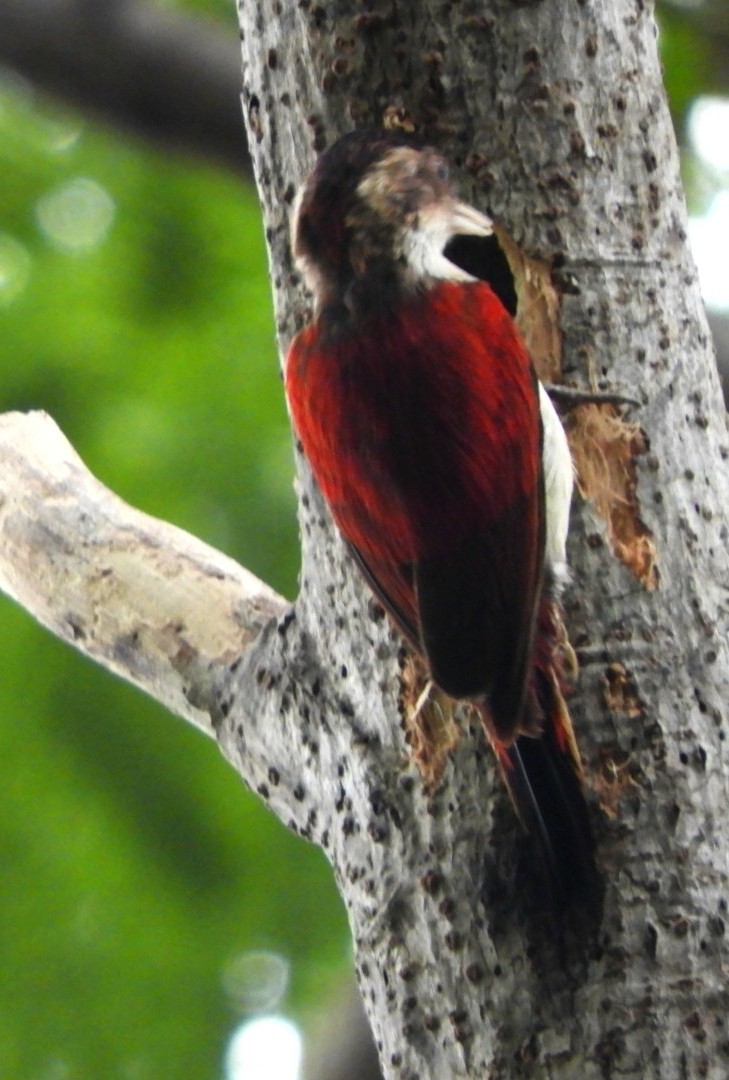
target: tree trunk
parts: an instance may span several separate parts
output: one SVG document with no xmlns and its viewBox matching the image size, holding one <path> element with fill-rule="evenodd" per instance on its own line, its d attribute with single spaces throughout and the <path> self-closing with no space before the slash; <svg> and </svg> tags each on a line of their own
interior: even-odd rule
<svg viewBox="0 0 729 1080">
<path fill-rule="evenodd" d="M 517 281 L 525 330 L 544 376 L 583 388 L 616 391 L 638 400 L 637 409 L 582 404 L 567 417 L 581 489 L 573 513 L 568 624 L 582 667 L 573 707 L 593 801 L 605 890 L 600 930 L 551 949 L 545 925 L 519 901 L 508 873 L 515 837 L 480 731 L 467 723 L 437 791 L 429 797 L 408 758 L 398 706 L 397 645 L 388 626 L 378 621 L 300 461 L 303 570 L 297 612 L 317 659 L 290 691 L 308 743 L 320 749 L 300 788 L 317 818 L 306 831 L 328 851 L 349 911 L 362 989 L 387 1077 L 495 1076 L 725 1076 L 729 1067 L 725 982 L 726 840 L 720 814 L 727 802 L 723 718 L 728 672 L 722 584 L 726 577 L 726 425 L 693 263 L 687 248 L 676 148 L 662 86 L 651 6 L 638 0 L 602 4 L 538 2 L 380 4 L 241 2 L 245 112 L 266 225 L 282 351 L 302 317 L 304 302 L 291 261 L 288 234 L 291 197 L 319 151 L 354 125 L 405 125 L 446 150 L 460 171 L 462 191 L 498 221 Z M 345 739 L 336 754 L 314 719 L 326 700 L 331 725 L 343 714 Z"/>
<path fill-rule="evenodd" d="M 0 429 L 0 584 L 60 635 L 215 735 L 230 761 L 284 821 L 327 851 L 349 912 L 361 988 L 387 1078 L 484 1078 L 725 1077 L 729 1068 L 725 935 L 727 878 L 723 712 L 729 671 L 722 584 L 726 579 L 727 431 L 685 229 L 674 142 L 660 82 L 653 21 L 641 0 L 604 4 L 541 2 L 362 4 L 250 0 L 242 6 L 245 112 L 266 222 L 282 347 L 304 316 L 305 303 L 289 252 L 288 219 L 295 189 L 320 148 L 357 123 L 406 124 L 445 149 L 459 169 L 463 194 L 493 214 L 512 263 L 529 345 L 546 378 L 635 398 L 639 405 L 572 404 L 568 420 L 581 491 L 574 507 L 568 616 L 582 671 L 571 703 L 586 766 L 604 883 L 601 909 L 558 920 L 545 913 L 520 862 L 521 837 L 479 725 L 466 713 L 441 731 L 440 765 L 409 720 L 412 671 L 400 641 L 359 579 L 299 458 L 303 559 L 300 595 L 293 609 L 215 553 L 173 529 L 139 516 L 90 479 L 68 447 L 42 418 L 6 417 Z"/>
</svg>

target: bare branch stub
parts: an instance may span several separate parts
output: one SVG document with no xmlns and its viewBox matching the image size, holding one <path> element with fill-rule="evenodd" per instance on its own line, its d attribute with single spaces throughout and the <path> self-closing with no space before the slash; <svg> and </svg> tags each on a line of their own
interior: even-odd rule
<svg viewBox="0 0 729 1080">
<path fill-rule="evenodd" d="M 9 413 L 0 418 L 0 587 L 57 636 L 135 685 L 212 736 L 211 714 L 216 669 L 235 660 L 258 636 L 264 625 L 286 612 L 287 602 L 237 563 L 181 530 L 131 508 L 94 478 L 52 420 L 44 413 Z"/>
</svg>

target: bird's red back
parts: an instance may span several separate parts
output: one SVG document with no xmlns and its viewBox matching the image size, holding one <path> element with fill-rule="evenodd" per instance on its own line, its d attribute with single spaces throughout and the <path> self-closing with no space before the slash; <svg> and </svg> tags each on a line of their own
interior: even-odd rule
<svg viewBox="0 0 729 1080">
<path fill-rule="evenodd" d="M 356 324 L 327 319 L 326 313 L 296 337 L 289 353 L 286 380 L 294 424 L 317 481 L 337 524 L 383 603 L 428 662 L 435 681 L 455 697 L 487 697 L 496 733 L 507 740 L 523 725 L 532 654 L 532 640 L 541 584 L 544 540 L 539 401 L 531 361 L 511 319 L 488 285 L 480 282 L 442 282 Z"/>
</svg>

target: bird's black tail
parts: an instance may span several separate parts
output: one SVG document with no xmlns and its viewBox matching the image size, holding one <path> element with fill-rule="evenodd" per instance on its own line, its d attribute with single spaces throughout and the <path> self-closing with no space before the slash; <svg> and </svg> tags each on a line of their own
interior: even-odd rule
<svg viewBox="0 0 729 1080">
<path fill-rule="evenodd" d="M 534 841 L 544 866 L 555 901 L 561 906 L 596 893 L 598 887 L 594 856 L 594 843 L 585 796 L 581 762 L 564 693 L 561 652 L 568 648 L 557 605 L 546 601 L 540 614 L 532 688 L 540 718 L 539 729 L 533 734 L 520 734 L 510 745 L 497 748 L 504 777 L 521 820 Z"/>
<path fill-rule="evenodd" d="M 597 882 L 594 860 L 594 844 L 581 779 L 574 769 L 572 759 L 547 725 L 541 735 L 520 737 L 500 754 L 503 774 L 520 818 L 535 844 L 555 900 L 561 906 L 595 891 Z"/>
</svg>

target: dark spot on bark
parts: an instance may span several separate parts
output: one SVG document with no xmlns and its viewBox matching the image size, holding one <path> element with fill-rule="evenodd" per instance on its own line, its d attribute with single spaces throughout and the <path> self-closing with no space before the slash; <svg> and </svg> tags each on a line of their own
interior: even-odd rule
<svg viewBox="0 0 729 1080">
<path fill-rule="evenodd" d="M 263 132 L 260 114 L 260 100 L 256 95 L 252 95 L 248 104 L 248 120 L 251 131 L 257 142 L 261 142 L 263 137 Z"/>
<path fill-rule="evenodd" d="M 385 841 L 389 835 L 389 831 L 385 823 L 371 821 L 368 826 L 368 833 L 375 843 L 381 843 Z"/>
<path fill-rule="evenodd" d="M 280 776 L 279 772 L 275 767 L 271 766 L 268 770 L 268 777 L 269 781 L 273 786 L 277 786 L 280 781 Z"/>
<path fill-rule="evenodd" d="M 342 831 L 345 836 L 351 836 L 355 831 L 356 827 L 356 823 L 352 815 L 346 815 L 342 823 Z"/>
<path fill-rule="evenodd" d="M 708 920 L 708 927 L 713 936 L 720 937 L 724 936 L 725 932 L 725 923 L 723 919 L 717 916 L 709 916 Z"/>
<path fill-rule="evenodd" d="M 371 32 L 382 29 L 386 22 L 386 16 L 382 12 L 376 11 L 364 12 L 356 16 L 353 20 L 353 26 L 356 32 Z"/>
<path fill-rule="evenodd" d="M 586 38 L 585 45 L 585 51 L 587 56 L 591 58 L 596 56 L 598 49 L 598 39 L 596 34 L 592 33 Z"/>
<path fill-rule="evenodd" d="M 418 965 L 414 963 L 409 963 L 400 968 L 399 974 L 402 980 L 406 982 L 412 981 L 416 976 L 418 972 Z"/>
<path fill-rule="evenodd" d="M 383 620 L 385 616 L 385 609 L 377 602 L 372 599 L 369 603 L 369 613 L 371 620 L 377 623 Z"/>
<path fill-rule="evenodd" d="M 404 1000 L 403 1005 L 403 1011 L 412 1011 L 417 1007 L 418 1001 L 417 997 L 415 995 L 411 995 Z"/>
<path fill-rule="evenodd" d="M 620 1028 L 615 1028 L 608 1032 L 603 1039 L 598 1042 L 595 1046 L 594 1051 L 596 1057 L 602 1064 L 603 1068 L 612 1072 L 612 1062 L 625 1051 L 625 1041 L 623 1033 Z"/>
<path fill-rule="evenodd" d="M 683 1022 L 686 1029 L 691 1036 L 698 1041 L 703 1042 L 706 1038 L 706 1032 L 701 1015 L 697 1010 L 693 1010 L 685 1017 Z"/>
<path fill-rule="evenodd" d="M 480 983 L 484 977 L 484 971 L 481 965 L 477 962 L 473 962 L 468 964 L 465 970 L 466 977 L 471 983 L 476 984 Z"/>
<path fill-rule="evenodd" d="M 423 1017 L 423 1025 L 425 1029 L 432 1033 L 436 1032 L 440 1027 L 441 1021 L 438 1016 L 431 1014 Z"/>
<path fill-rule="evenodd" d="M 440 874 L 433 870 L 425 872 L 421 879 L 421 885 L 426 893 L 430 895 L 434 895 L 439 891 L 442 886 L 443 880 Z"/>
<path fill-rule="evenodd" d="M 645 934 L 644 940 L 645 944 L 645 950 L 650 959 L 655 959 L 657 951 L 658 933 L 656 929 L 651 923 L 646 923 Z"/>
<path fill-rule="evenodd" d="M 277 630 L 280 636 L 284 636 L 291 625 L 296 619 L 296 615 L 294 609 L 290 609 L 282 616 L 277 625 Z M 293 185 L 290 186 L 293 191 Z"/>
<path fill-rule="evenodd" d="M 87 636 L 81 619 L 74 615 L 68 615 L 66 619 L 72 634 L 74 640 L 83 640 Z"/>
<path fill-rule="evenodd" d="M 449 1014 L 449 1018 L 453 1027 L 454 1035 L 456 1041 L 463 1043 L 472 1038 L 472 1034 L 468 1020 L 468 1013 L 464 1010 L 455 1010 Z"/>
<path fill-rule="evenodd" d="M 654 172 L 657 168 L 657 159 L 655 154 L 649 150 L 645 150 L 642 155 L 642 158 L 647 171 L 650 173 Z"/>
<path fill-rule="evenodd" d="M 456 913 L 456 905 L 453 899 L 447 896 L 439 905 L 438 910 L 441 915 L 449 921 L 453 921 Z"/>
<path fill-rule="evenodd" d="M 303 785 L 300 783 L 296 785 L 293 791 L 293 795 L 296 800 L 300 802 L 304 801 L 305 794 L 305 790 Z"/>
<path fill-rule="evenodd" d="M 463 936 L 458 931 L 452 930 L 445 934 L 445 942 L 449 949 L 454 952 L 460 950 L 463 946 Z"/>
<path fill-rule="evenodd" d="M 263 783 L 257 786 L 257 792 L 263 799 L 268 800 L 270 795 L 269 790 L 266 784 Z"/>
<path fill-rule="evenodd" d="M 493 969 L 493 973 L 495 977 L 500 977 L 502 974 L 502 970 L 501 965 L 497 964 L 496 964 Z"/>
<path fill-rule="evenodd" d="M 276 70 L 278 63 L 278 58 L 276 50 L 274 48 L 270 48 L 268 52 L 267 59 L 268 67 L 272 70 Z"/>
</svg>

